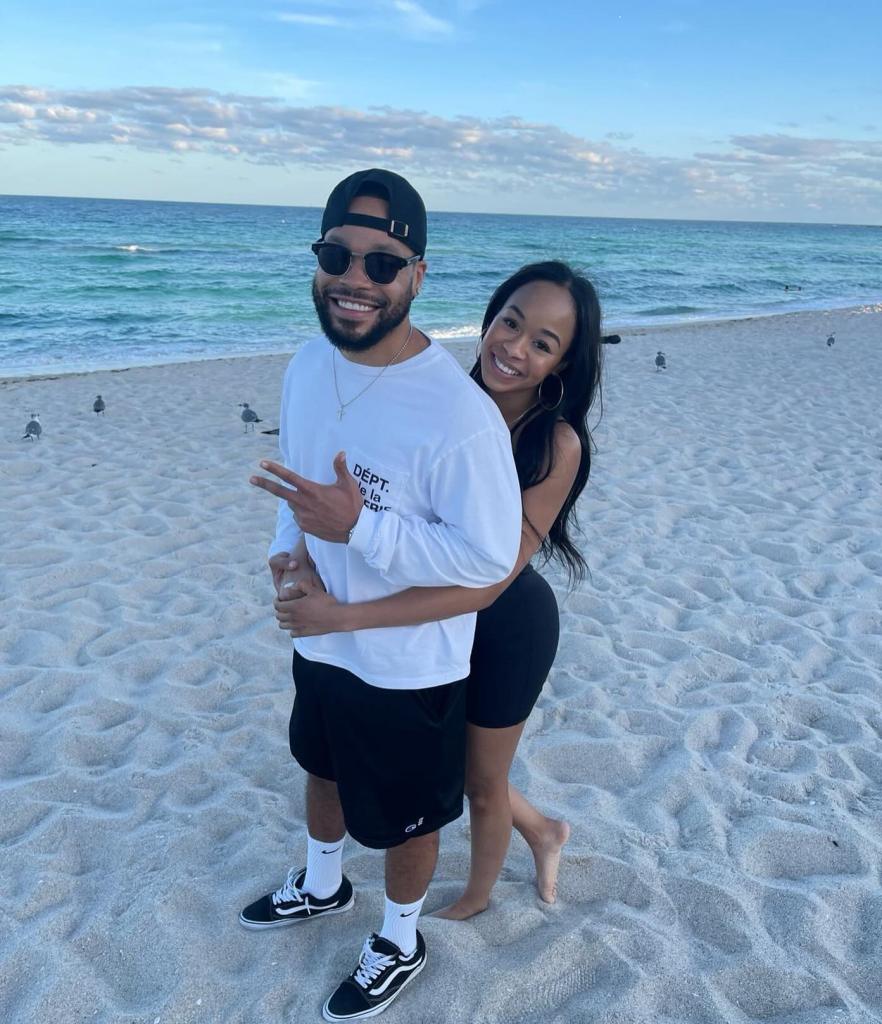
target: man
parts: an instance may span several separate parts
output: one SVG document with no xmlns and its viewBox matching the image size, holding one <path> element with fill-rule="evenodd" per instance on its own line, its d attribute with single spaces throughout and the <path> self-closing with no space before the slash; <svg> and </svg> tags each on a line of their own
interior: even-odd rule
<svg viewBox="0 0 882 1024">
<path fill-rule="evenodd" d="M 345 603 L 380 597 L 413 586 L 459 585 L 480 588 L 502 581 L 514 566 L 520 540 L 521 502 L 508 431 L 497 409 L 445 351 L 412 325 L 408 311 L 425 275 L 426 217 L 423 201 L 406 180 L 388 171 L 373 169 L 346 177 L 330 194 L 315 252 L 319 263 L 312 288 L 315 306 L 325 337 L 308 342 L 290 362 L 283 386 L 279 444 L 284 464 L 262 463 L 288 486 L 260 477 L 251 481 L 280 497 L 276 536 L 269 553 L 276 586 L 292 555 L 307 574 L 308 553 L 328 591 Z M 346 911 L 353 905 L 352 886 L 342 873 L 343 840 L 347 831 L 364 846 L 386 850 L 386 912 L 380 929 L 365 940 L 356 968 L 323 1005 L 326 1021 L 348 1020 L 379 1014 L 424 967 L 427 952 L 416 922 L 437 860 L 438 830 L 461 814 L 465 747 L 465 686 L 475 621 L 473 614 L 423 625 L 296 639 L 292 667 L 296 694 L 289 729 L 291 752 L 306 772 L 308 845 L 306 869 L 292 869 L 284 885 L 243 910 L 239 921 L 248 928 L 270 928 Z M 284 600 L 275 603 L 284 628 Z"/>
</svg>

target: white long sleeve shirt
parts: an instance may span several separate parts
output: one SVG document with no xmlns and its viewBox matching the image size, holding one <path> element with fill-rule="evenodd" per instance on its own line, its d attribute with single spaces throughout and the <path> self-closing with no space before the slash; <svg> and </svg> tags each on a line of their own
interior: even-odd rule
<svg viewBox="0 0 882 1024">
<path fill-rule="evenodd" d="M 284 465 L 320 484 L 334 482 L 333 458 L 344 450 L 348 468 L 360 484 L 365 503 L 348 545 L 326 542 L 307 534 L 306 545 L 329 592 L 343 603 L 366 601 L 395 593 L 412 586 L 462 586 L 480 588 L 498 583 L 511 572 L 518 554 L 521 530 L 521 495 L 513 459 L 509 432 L 495 404 L 473 383 L 452 356 L 435 342 L 416 356 L 383 371 L 346 360 L 323 336 L 308 343 L 293 357 L 285 375 L 280 421 L 280 449 Z M 418 689 L 458 680 L 467 676 L 476 615 L 470 613 L 437 622 L 296 639 L 295 647 L 303 657 L 345 668 L 370 684 L 385 688 Z M 301 533 L 286 502 L 279 502 L 276 536 L 268 554 L 294 550 Z M 339 420 L 332 359 L 341 399 L 352 402 Z"/>
</svg>

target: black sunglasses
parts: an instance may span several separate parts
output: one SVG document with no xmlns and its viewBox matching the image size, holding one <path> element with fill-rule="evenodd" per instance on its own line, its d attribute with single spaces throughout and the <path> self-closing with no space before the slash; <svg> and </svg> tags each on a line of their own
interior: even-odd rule
<svg viewBox="0 0 882 1024">
<path fill-rule="evenodd" d="M 364 254 L 356 253 L 345 246 L 337 243 L 319 241 L 311 245 L 311 249 L 316 256 L 320 267 L 327 274 L 338 277 L 343 276 L 349 269 L 354 256 L 362 258 L 366 276 L 374 283 L 383 285 L 391 283 L 402 269 L 421 260 L 420 254 L 405 258 L 387 252 L 375 251 Z"/>
</svg>

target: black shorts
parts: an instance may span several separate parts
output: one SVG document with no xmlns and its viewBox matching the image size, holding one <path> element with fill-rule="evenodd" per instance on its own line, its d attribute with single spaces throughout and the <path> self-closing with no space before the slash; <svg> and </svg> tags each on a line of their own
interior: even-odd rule
<svg viewBox="0 0 882 1024">
<path fill-rule="evenodd" d="M 559 637 L 559 615 L 556 600 L 549 584 L 528 564 L 496 601 L 478 614 L 468 682 L 467 719 L 471 724 L 487 728 L 510 727 L 526 720 L 536 702 L 555 658 Z"/>
<path fill-rule="evenodd" d="M 437 830 L 462 814 L 465 758 L 465 680 L 418 690 L 393 690 L 370 685 L 344 669 L 303 658 L 295 650 L 292 665 L 295 687 L 295 699 L 288 730 L 291 753 L 306 772 L 337 783 L 347 831 L 365 847 L 384 849 Z"/>
</svg>

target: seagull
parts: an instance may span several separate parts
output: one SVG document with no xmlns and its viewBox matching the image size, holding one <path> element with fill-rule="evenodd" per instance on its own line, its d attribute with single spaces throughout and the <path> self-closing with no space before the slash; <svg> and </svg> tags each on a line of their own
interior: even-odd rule
<svg viewBox="0 0 882 1024">
<path fill-rule="evenodd" d="M 262 422 L 262 421 L 250 407 L 248 403 L 240 403 L 240 406 L 243 410 L 240 417 L 245 425 L 245 432 L 247 432 L 250 424 L 252 432 L 254 431 L 254 424 Z"/>
<path fill-rule="evenodd" d="M 658 351 L 655 359 L 656 371 L 657 373 L 661 370 L 666 369 L 666 361 L 664 353 L 662 351 Z"/>
<path fill-rule="evenodd" d="M 42 428 L 40 423 L 38 414 L 31 412 L 31 418 L 26 425 L 25 432 L 22 439 L 34 439 L 39 440 L 42 432 Z"/>
<path fill-rule="evenodd" d="M 93 411 L 97 414 L 104 414 L 106 407 L 106 405 L 100 393 L 96 398 L 93 404 Z"/>
<path fill-rule="evenodd" d="M 835 338 L 834 334 L 831 334 L 827 339 L 826 343 L 828 347 L 832 347 L 833 346 L 835 342 Z"/>
</svg>

